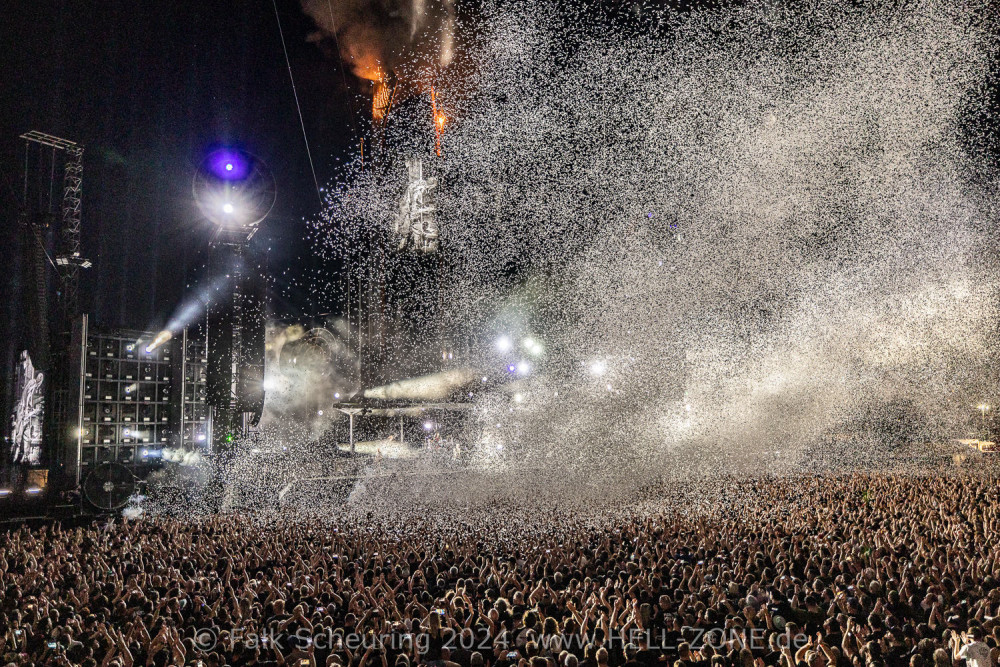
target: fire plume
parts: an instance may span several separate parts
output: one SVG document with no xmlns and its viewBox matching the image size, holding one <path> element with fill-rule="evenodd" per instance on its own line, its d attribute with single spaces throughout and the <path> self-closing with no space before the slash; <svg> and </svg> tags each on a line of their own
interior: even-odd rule
<svg viewBox="0 0 1000 667">
<path fill-rule="evenodd" d="M 384 119 L 390 109 L 392 103 L 393 91 L 394 86 L 390 85 L 388 79 L 380 69 L 379 76 L 374 81 L 372 104 L 372 116 L 375 121 L 380 121 Z"/>
<path fill-rule="evenodd" d="M 436 89 L 432 86 L 430 91 L 431 95 L 432 118 L 433 118 L 435 133 L 435 147 L 437 155 L 441 157 L 441 139 L 447 118 L 445 114 L 438 109 L 437 102 Z"/>
<path fill-rule="evenodd" d="M 314 20 L 318 31 L 310 36 L 310 40 L 336 46 L 342 59 L 358 78 L 373 82 L 372 118 L 380 124 L 399 100 L 427 92 L 427 86 L 421 73 L 443 70 L 453 62 L 457 46 L 455 0 L 305 0 L 301 0 L 304 11 Z M 444 124 L 435 117 L 435 128 Z"/>
</svg>

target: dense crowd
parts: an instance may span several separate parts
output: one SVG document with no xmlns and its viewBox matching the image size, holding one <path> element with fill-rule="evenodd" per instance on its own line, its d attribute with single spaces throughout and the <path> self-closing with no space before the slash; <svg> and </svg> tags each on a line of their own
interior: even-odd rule
<svg viewBox="0 0 1000 667">
<path fill-rule="evenodd" d="M 204 517 L 120 519 L 81 527 L 12 527 L 0 543 L 0 652 L 4 665 L 337 665 L 345 667 L 773 667 L 995 667 L 1000 649 L 1000 506 L 997 479 L 986 475 L 848 475 L 730 480 L 723 492 L 696 506 L 678 502 L 602 514 L 572 506 L 543 511 L 512 507 L 474 508 L 451 520 L 413 508 L 392 517 L 345 508 L 319 516 L 225 514 Z"/>
</svg>

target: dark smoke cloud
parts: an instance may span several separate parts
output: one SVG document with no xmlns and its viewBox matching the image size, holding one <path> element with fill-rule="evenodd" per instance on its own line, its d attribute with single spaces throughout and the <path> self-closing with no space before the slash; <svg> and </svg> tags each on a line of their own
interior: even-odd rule
<svg viewBox="0 0 1000 667">
<path fill-rule="evenodd" d="M 433 68 L 447 67 L 453 60 L 455 16 L 454 0 L 302 0 L 303 9 L 315 22 L 319 29 L 316 39 L 336 38 L 341 56 L 357 76 L 370 80 L 379 80 L 391 71 L 400 76 L 400 70 L 413 68 L 418 71 Z"/>
</svg>

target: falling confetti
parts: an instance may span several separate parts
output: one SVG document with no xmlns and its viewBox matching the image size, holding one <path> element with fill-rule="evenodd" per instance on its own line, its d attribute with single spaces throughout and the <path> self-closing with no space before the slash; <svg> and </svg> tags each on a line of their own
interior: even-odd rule
<svg viewBox="0 0 1000 667">
<path fill-rule="evenodd" d="M 502 493 L 530 503 L 571 497 L 611 505 L 661 479 L 711 478 L 715 474 L 866 468 L 901 459 L 924 460 L 930 445 L 964 435 L 995 374 L 995 264 L 986 250 L 992 207 L 988 133 L 980 127 L 988 114 L 989 68 L 996 51 L 989 9 L 926 1 L 892 9 L 829 1 L 791 10 L 762 5 L 683 12 L 648 9 L 638 15 L 593 17 L 544 3 L 527 13 L 491 2 L 452 25 L 463 46 L 448 66 L 430 67 L 424 50 L 411 62 L 394 52 L 393 71 L 418 81 L 377 128 L 382 140 L 325 189 L 328 205 L 312 224 L 315 254 L 335 273 L 312 272 L 307 290 L 345 315 L 335 323 L 342 341 L 331 371 L 296 370 L 297 394 L 271 392 L 261 430 L 238 447 L 224 476 L 230 505 L 272 505 L 279 489 L 284 504 L 322 504 L 316 486 L 295 480 L 348 478 L 366 465 L 335 455 L 346 417 L 315 397 L 357 396 L 363 387 L 433 372 L 445 361 L 484 381 L 469 386 L 470 410 L 451 428 L 464 464 L 442 471 L 440 462 L 383 461 L 351 502 L 391 505 L 427 487 L 475 503 Z M 401 202 L 413 204 L 413 170 L 434 187 L 432 210 L 435 252 L 398 249 Z M 417 84 L 431 76 L 433 92 Z"/>
</svg>

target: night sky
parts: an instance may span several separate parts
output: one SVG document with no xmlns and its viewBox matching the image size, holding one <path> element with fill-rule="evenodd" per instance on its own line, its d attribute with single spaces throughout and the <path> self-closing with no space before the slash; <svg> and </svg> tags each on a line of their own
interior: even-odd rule
<svg viewBox="0 0 1000 667">
<path fill-rule="evenodd" d="M 198 164 L 212 145 L 240 145 L 267 161 L 276 177 L 278 198 L 256 241 L 262 249 L 271 248 L 267 258 L 271 275 L 288 277 L 308 269 L 304 221 L 320 210 L 271 0 L 257 2 L 178 0 L 167 3 L 103 0 L 99 2 L 32 0 L 7 13 L 0 34 L 3 68 L 4 101 L 0 119 L 0 204 L 6 248 L 15 229 L 23 176 L 24 143 L 18 136 L 32 129 L 76 141 L 85 145 L 82 220 L 83 253 L 94 262 L 81 285 L 81 307 L 103 327 L 158 328 L 182 300 L 185 283 L 194 276 L 211 229 L 199 216 L 191 196 L 191 179 Z M 278 0 L 277 5 L 320 184 L 332 177 L 334 161 L 353 145 L 351 109 L 361 106 L 360 82 L 342 75 L 339 62 L 305 39 L 314 27 L 295 0 Z M 279 287 L 272 307 L 282 316 L 307 308 L 307 298 Z M 5 272 L 5 289 L 12 277 Z"/>
<path fill-rule="evenodd" d="M 277 180 L 277 203 L 255 239 L 274 281 L 270 310 L 275 317 L 311 316 L 310 296 L 302 288 L 320 260 L 309 251 L 306 220 L 316 215 L 320 207 L 310 169 L 272 0 L 150 3 L 120 0 L 31 0 L 6 13 L 0 32 L 3 102 L 0 112 L 0 216 L 4 248 L 11 248 L 21 196 L 24 144 L 19 135 L 32 129 L 77 141 L 85 146 L 82 227 L 83 252 L 95 266 L 82 274 L 81 307 L 103 328 L 159 329 L 183 301 L 185 284 L 195 278 L 212 226 L 200 217 L 191 197 L 191 179 L 200 160 L 216 145 L 242 146 L 268 162 Z M 296 0 L 276 0 L 319 182 L 325 184 L 335 175 L 334 167 L 355 145 L 354 127 L 364 127 L 369 106 L 368 85 L 343 72 L 339 59 L 306 38 L 316 29 Z M 972 124 L 988 131 L 991 154 L 996 144 L 995 117 Z M 714 0 L 665 0 L 662 4 L 679 8 L 715 4 Z M 623 0 L 608 0 L 597 5 L 625 12 L 637 5 Z M 4 299 L 4 326 L 18 316 Z M 3 271 L 3 295 L 11 290 L 12 271 Z"/>
</svg>

